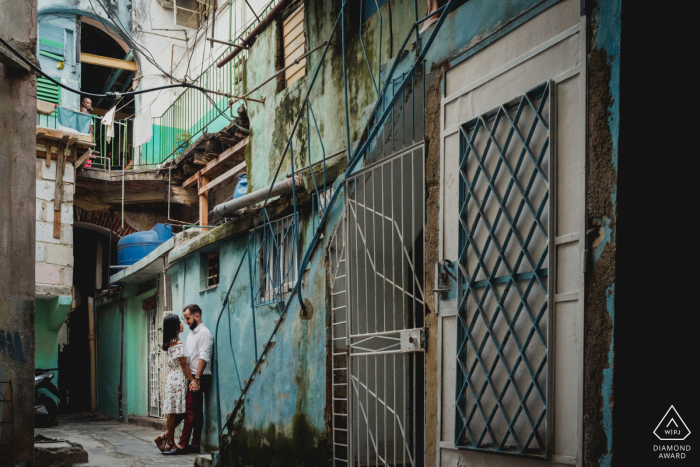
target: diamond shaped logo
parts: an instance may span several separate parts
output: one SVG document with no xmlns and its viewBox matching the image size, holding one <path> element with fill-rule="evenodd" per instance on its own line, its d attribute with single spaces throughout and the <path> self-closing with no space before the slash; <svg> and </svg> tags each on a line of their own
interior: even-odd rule
<svg viewBox="0 0 700 467">
<path fill-rule="evenodd" d="M 653 432 L 659 440 L 668 441 L 678 441 L 683 440 L 689 436 L 690 432 L 687 426 L 673 406 L 671 406 Z"/>
</svg>

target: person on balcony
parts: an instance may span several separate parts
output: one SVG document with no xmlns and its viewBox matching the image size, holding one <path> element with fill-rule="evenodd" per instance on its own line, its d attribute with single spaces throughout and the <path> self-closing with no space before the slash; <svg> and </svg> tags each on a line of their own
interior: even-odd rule
<svg viewBox="0 0 700 467">
<path fill-rule="evenodd" d="M 80 112 L 86 114 L 91 114 L 92 109 L 92 100 L 88 97 L 83 97 L 81 101 Z M 83 165 L 83 167 L 88 168 L 92 167 L 91 163 L 92 157 L 88 157 L 87 161 Z M 90 129 L 90 133 L 94 140 L 94 127 L 91 122 Z"/>
</svg>

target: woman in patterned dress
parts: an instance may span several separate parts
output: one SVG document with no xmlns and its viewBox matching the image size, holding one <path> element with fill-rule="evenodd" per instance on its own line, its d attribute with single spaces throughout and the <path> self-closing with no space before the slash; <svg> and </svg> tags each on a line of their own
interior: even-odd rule
<svg viewBox="0 0 700 467">
<path fill-rule="evenodd" d="M 188 386 L 194 377 L 188 365 L 186 347 L 179 339 L 178 335 L 183 331 L 183 326 L 178 316 L 174 314 L 166 315 L 163 322 L 163 350 L 168 352 L 167 361 L 169 372 L 162 407 L 162 414 L 167 414 L 166 427 L 166 433 L 155 438 L 155 442 L 161 451 L 170 450 L 175 445 L 174 436 L 175 427 L 183 420 L 186 409 L 186 398 Z"/>
</svg>

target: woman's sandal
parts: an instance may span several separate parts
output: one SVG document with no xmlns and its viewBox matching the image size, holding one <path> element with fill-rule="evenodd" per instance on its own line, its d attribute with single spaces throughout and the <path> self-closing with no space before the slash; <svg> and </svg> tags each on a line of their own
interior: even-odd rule
<svg viewBox="0 0 700 467">
<path fill-rule="evenodd" d="M 169 441 L 165 440 L 163 444 L 163 448 L 161 450 L 162 454 L 163 453 L 170 451 L 174 448 L 175 445 L 174 444 L 170 444 Z"/>
<path fill-rule="evenodd" d="M 165 452 L 165 445 L 167 442 L 165 439 L 166 434 L 162 434 L 153 439 L 155 440 L 154 441 L 157 446 L 161 452 Z"/>
</svg>

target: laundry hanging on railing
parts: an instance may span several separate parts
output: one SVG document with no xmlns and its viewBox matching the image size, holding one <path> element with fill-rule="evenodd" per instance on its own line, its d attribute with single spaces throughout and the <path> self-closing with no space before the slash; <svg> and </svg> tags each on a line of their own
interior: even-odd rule
<svg viewBox="0 0 700 467">
<path fill-rule="evenodd" d="M 151 106 L 149 105 L 140 113 L 135 116 L 133 128 L 134 128 L 133 139 L 133 146 L 138 147 L 148 143 L 151 139 L 153 134 L 152 129 Z"/>
<path fill-rule="evenodd" d="M 90 115 L 81 113 L 74 110 L 58 106 L 56 107 L 57 113 L 57 122 L 59 126 L 59 129 L 63 130 L 76 131 L 82 134 L 90 134 L 91 119 Z"/>
<path fill-rule="evenodd" d="M 112 138 L 114 135 L 114 119 L 116 111 L 116 105 L 106 113 L 102 118 L 102 123 L 106 128 L 105 136 L 107 143 L 110 143 Z"/>
</svg>

